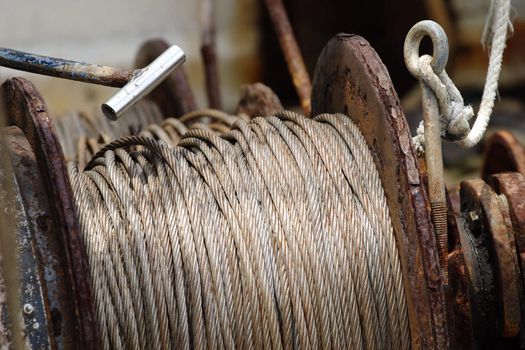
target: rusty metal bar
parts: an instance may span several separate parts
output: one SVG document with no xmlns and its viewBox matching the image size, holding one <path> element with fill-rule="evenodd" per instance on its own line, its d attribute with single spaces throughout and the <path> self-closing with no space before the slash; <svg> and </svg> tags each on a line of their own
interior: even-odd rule
<svg viewBox="0 0 525 350">
<path fill-rule="evenodd" d="M 429 197 L 431 208 L 431 216 L 434 227 L 442 275 L 444 284 L 448 285 L 448 266 L 447 261 L 448 253 L 447 214 L 446 193 L 443 170 L 443 163 L 440 130 L 440 117 L 437 99 L 431 89 L 425 84 L 421 84 L 422 88 L 422 98 L 425 144 L 425 153 L 427 170 Z"/>
<path fill-rule="evenodd" d="M 215 0 L 201 0 L 201 54 L 204 62 L 206 89 L 209 106 L 211 108 L 222 110 L 222 104 L 220 88 L 220 82 L 218 64 L 215 47 L 216 28 L 215 24 L 216 12 Z"/>
<path fill-rule="evenodd" d="M 311 109 L 311 90 L 312 90 L 310 78 L 305 65 L 304 61 L 293 32 L 285 9 L 282 0 L 265 0 L 266 7 L 268 11 L 275 30 L 289 70 L 303 110 L 306 115 L 310 115 Z"/>
<path fill-rule="evenodd" d="M 60 78 L 114 87 L 121 87 L 127 84 L 133 75 L 133 70 L 125 70 L 104 66 L 80 62 L 59 58 L 43 56 L 24 52 L 6 48 L 0 48 L 0 66 L 24 71 L 32 73 L 47 75 Z"/>
</svg>

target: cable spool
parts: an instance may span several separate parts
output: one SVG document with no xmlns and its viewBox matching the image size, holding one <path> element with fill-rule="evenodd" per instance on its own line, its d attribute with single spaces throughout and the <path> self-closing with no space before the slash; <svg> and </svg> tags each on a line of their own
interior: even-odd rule
<svg viewBox="0 0 525 350">
<path fill-rule="evenodd" d="M 90 296 L 94 295 L 86 259 L 84 247 L 82 249 L 82 244 L 78 245 L 77 235 L 74 230 L 76 226 L 74 222 L 77 218 L 73 213 L 59 215 L 54 219 L 61 220 L 65 218 L 71 220 L 69 225 L 61 225 L 56 227 L 64 227 L 64 232 L 57 235 L 62 238 L 60 241 L 64 248 L 65 254 L 69 259 L 65 264 L 68 272 L 67 277 L 70 282 L 74 295 L 75 306 L 76 314 L 80 316 L 75 320 L 78 324 L 78 328 L 79 332 L 75 339 L 90 344 L 100 344 L 97 338 L 99 334 L 95 329 L 95 306 Z M 33 93 L 29 84 L 21 79 L 15 79 L 10 81 L 5 85 L 8 92 L 9 99 L 13 101 L 10 113 L 18 116 L 12 122 L 23 127 L 25 136 L 29 138 L 33 135 L 37 135 L 33 142 L 35 150 L 39 150 L 38 140 L 43 137 L 31 130 L 43 128 L 42 121 L 49 120 L 43 117 L 45 113 L 45 105 L 34 98 L 28 99 Z M 405 217 L 412 218 L 414 214 L 410 214 L 411 209 L 416 207 L 419 213 L 424 212 L 424 207 L 413 205 L 406 209 L 401 209 L 398 204 L 392 205 L 392 193 L 391 182 L 396 182 L 400 181 L 395 172 L 391 173 L 391 179 L 385 178 L 385 169 L 390 169 L 389 166 L 377 163 L 377 158 L 385 150 L 379 149 L 375 146 L 370 147 L 370 143 L 368 139 L 370 135 L 369 131 L 361 129 L 364 135 L 367 146 L 373 150 L 372 157 L 375 163 L 385 190 L 387 206 L 382 205 L 390 211 L 398 246 L 400 245 L 397 231 L 399 223 L 400 211 L 406 210 Z M 43 179 L 52 182 L 47 186 L 47 190 L 53 192 L 48 194 L 51 203 L 57 208 L 59 213 L 63 213 L 65 209 L 69 210 L 71 202 L 71 192 L 69 192 L 69 186 L 64 187 L 54 182 L 57 181 L 62 181 L 62 175 L 58 178 L 47 175 Z M 391 113 L 385 113 L 385 108 L 388 104 L 381 100 L 378 100 L 373 103 L 381 104 L 382 108 L 375 105 L 366 106 L 366 103 L 360 107 L 369 111 L 369 121 L 373 118 L 378 118 L 375 122 L 379 125 L 392 126 L 392 119 L 384 120 L 385 116 L 391 116 Z M 53 160 L 50 156 L 53 152 L 44 150 L 38 152 L 46 157 L 37 157 L 40 167 L 50 174 L 63 174 L 64 168 L 63 160 L 58 161 L 58 157 L 54 163 L 58 168 L 50 167 L 46 160 Z M 422 343 L 416 332 L 414 337 L 413 328 L 413 323 L 421 322 L 424 318 L 415 321 L 410 318 L 410 337 L 405 330 L 405 335 L 396 340 L 418 344 Z M 363 91 L 370 90 L 369 96 L 377 96 L 377 86 L 364 79 L 354 81 L 356 87 L 361 84 Z M 384 331 L 380 330 L 376 335 L 374 332 L 375 328 L 368 327 L 365 334 L 374 334 L 366 339 L 375 339 L 379 338 L 378 342 L 384 341 L 385 338 L 389 331 Z M 424 200 L 424 193 L 422 198 L 417 185 L 409 192 L 420 200 Z M 359 52 L 369 50 L 368 46 L 360 44 L 358 48 L 354 47 L 350 49 Z M 431 337 L 424 340 L 427 345 L 434 341 L 435 330 L 430 328 Z M 413 179 L 414 173 L 417 179 L 418 177 L 416 168 L 411 168 L 408 172 L 408 176 Z M 403 167 L 411 163 L 404 158 L 396 163 Z M 401 264 L 402 270 L 406 268 L 405 256 L 401 252 Z M 408 314 L 411 318 L 414 311 L 410 311 L 410 301 L 411 295 L 406 295 L 409 309 Z M 419 219 L 413 224 L 421 226 L 424 230 L 425 222 L 423 219 Z M 415 282 L 413 280 L 407 283 L 406 276 L 403 283 L 405 287 L 404 290 L 413 293 L 405 285 Z M 371 56 L 367 58 L 371 62 L 380 62 L 376 56 Z M 391 96 L 390 104 L 395 106 L 397 104 L 395 96 Z M 407 148 L 404 152 L 409 152 L 403 156 L 405 157 L 409 156 L 411 151 L 409 142 Z M 406 179 L 406 170 L 404 167 L 400 174 Z M 390 82 L 387 80 L 382 80 L 383 86 L 387 86 Z M 418 203 L 411 197 L 408 198 L 411 203 Z M 358 66 L 363 63 L 355 60 L 354 64 Z M 358 276 L 360 278 L 367 278 L 366 273 Z M 359 113 L 353 113 L 352 117 L 354 120 Z M 327 89 L 337 95 L 339 92 Z M 376 71 L 373 74 L 369 73 L 371 77 L 375 77 Z M 350 307 L 350 304 L 345 304 L 341 306 Z M 400 149 L 399 146 L 394 146 L 396 150 Z M 422 216 L 428 220 L 428 212 L 426 216 Z M 409 280 L 415 278 L 408 275 Z M 354 314 L 349 314 L 353 317 L 358 317 Z M 385 71 L 377 70 L 380 74 Z M 59 187 L 63 191 L 56 191 Z M 347 332 L 346 336 L 353 336 Z M 376 130 L 385 130 L 380 127 Z M 28 115 L 30 119 L 24 120 Z M 397 159 L 397 154 L 392 159 Z M 349 109 L 351 112 L 355 106 Z M 399 125 L 395 130 L 399 131 Z M 429 292 L 424 291 L 425 296 Z M 386 322 L 382 318 L 380 322 Z M 190 191 L 191 187 L 185 190 Z M 402 114 L 397 115 L 402 118 Z M 48 131 L 52 133 L 52 128 Z M 406 222 L 401 224 L 406 226 Z M 375 307 L 375 303 L 370 304 Z M 420 275 L 416 278 L 421 279 Z M 418 310 L 415 314 L 418 316 Z M 35 102 L 38 106 L 34 106 Z M 389 146 L 385 145 L 385 149 Z M 395 290 L 399 291 L 399 287 Z M 332 317 L 340 317 L 336 315 Z"/>
<path fill-rule="evenodd" d="M 424 167 L 418 168 L 414 151 L 410 143 L 410 135 L 396 96 L 386 70 L 375 53 L 363 39 L 357 36 L 339 35 L 326 46 L 319 60 L 314 81 L 312 104 L 314 113 L 318 115 L 326 113 L 344 113 L 353 121 L 362 141 L 362 147 L 370 153 L 370 159 L 363 163 L 363 169 L 370 169 L 369 165 L 375 164 L 379 183 L 384 193 L 382 209 L 387 207 L 401 267 L 403 288 L 384 288 L 385 293 L 402 290 L 405 294 L 407 319 L 409 328 L 399 339 L 416 348 L 437 348 L 456 347 L 465 338 L 464 344 L 471 340 L 470 330 L 471 310 L 469 302 L 476 297 L 467 293 L 462 296 L 459 292 L 464 292 L 468 279 L 462 254 L 467 251 L 458 242 L 458 233 L 453 233 L 448 242 L 455 245 L 450 249 L 449 261 L 450 284 L 444 288 L 441 282 L 436 246 L 432 231 L 426 196 Z M 280 208 L 281 217 L 291 218 L 278 221 L 288 231 L 279 237 L 294 238 L 289 232 L 299 232 L 307 238 L 307 231 L 289 229 L 288 224 L 293 228 L 307 224 L 310 219 L 305 208 L 310 208 L 304 203 L 317 203 L 309 199 L 310 192 L 300 192 L 307 182 L 291 181 L 303 173 L 293 167 L 288 170 L 287 163 L 292 157 L 281 151 L 282 140 L 281 130 L 316 130 L 319 123 L 323 141 L 313 141 L 317 132 L 313 132 L 300 141 L 318 145 L 322 149 L 332 151 L 331 143 L 337 145 L 336 149 L 347 154 L 355 154 L 355 149 L 351 147 L 345 148 L 346 140 L 338 131 L 334 134 L 332 130 L 340 130 L 328 123 L 326 118 L 340 118 L 338 117 L 320 117 L 323 121 L 305 120 L 296 116 L 281 114 L 268 120 L 273 120 L 270 128 L 262 118 L 252 122 L 238 121 L 235 127 L 238 139 L 229 135 L 226 139 L 211 135 L 211 131 L 221 132 L 225 129 L 222 123 L 207 131 L 191 131 L 176 148 L 172 149 L 161 140 L 153 141 L 149 138 L 141 137 L 124 140 L 120 145 L 113 143 L 114 150 L 106 149 L 95 158 L 99 159 L 90 164 L 87 171 L 101 187 L 106 180 L 100 178 L 103 172 L 102 162 L 119 164 L 138 171 L 142 168 L 144 176 L 164 171 L 168 174 L 176 172 L 180 181 L 184 180 L 186 185 L 178 187 L 185 198 L 194 199 L 193 203 L 204 203 L 211 202 L 210 208 L 216 208 L 218 205 L 214 198 L 219 195 L 223 184 L 230 184 L 229 190 L 235 185 L 248 189 L 253 179 L 247 176 L 242 176 L 229 180 L 225 176 L 237 166 L 239 175 L 242 171 L 258 174 L 257 188 L 259 194 L 267 190 L 277 188 L 269 198 L 284 198 L 275 205 L 267 199 L 264 203 L 264 209 L 270 204 Z M 45 105 L 32 86 L 26 80 L 15 78 L 4 84 L 4 94 L 9 103 L 10 122 L 18 127 L 24 133 L 15 137 L 26 137 L 34 156 L 34 169 L 38 169 L 38 179 L 46 195 L 49 208 L 48 212 L 53 230 L 47 236 L 60 248 L 57 253 L 65 273 L 56 278 L 64 289 L 62 295 L 67 295 L 71 304 L 60 306 L 59 314 L 75 314 L 79 317 L 67 319 L 67 323 L 63 323 L 57 318 L 47 318 L 50 339 L 58 345 L 66 339 L 60 331 L 60 326 L 64 326 L 68 329 L 67 344 L 86 344 L 96 346 L 106 343 L 100 341 L 99 325 L 95 321 L 99 312 L 92 296 L 103 291 L 99 282 L 96 286 L 90 270 L 93 264 L 87 264 L 88 258 L 86 248 L 78 233 L 78 216 L 73 213 L 73 194 L 70 189 L 71 183 L 66 175 L 66 166 L 61 154 L 59 145 L 51 123 L 46 113 Z M 327 256 L 327 250 L 319 249 L 314 251 L 311 244 L 295 246 L 289 243 L 295 250 L 289 252 L 292 256 L 301 257 L 304 269 L 294 260 L 285 266 L 303 271 L 303 275 L 297 273 L 296 283 L 288 284 L 297 292 L 290 300 L 300 300 L 304 310 L 304 315 L 312 315 L 311 319 L 304 316 L 301 322 L 292 324 L 291 329 L 302 332 L 288 337 L 295 346 L 296 339 L 314 346 L 328 339 L 336 344 L 346 345 L 359 339 L 367 344 L 383 344 L 393 337 L 389 318 L 379 318 L 367 327 L 364 322 L 357 327 L 344 328 L 338 325 L 349 325 L 348 314 L 362 322 L 362 314 L 349 312 L 329 313 L 329 317 L 336 321 L 329 323 L 329 333 L 325 334 L 317 331 L 317 309 L 315 300 L 325 300 L 319 296 L 336 300 L 350 296 L 350 289 L 340 289 L 351 285 L 337 279 L 324 279 L 335 285 L 326 294 L 318 293 L 317 278 L 313 278 L 313 269 L 323 266 L 309 253 Z M 145 218 L 149 218 L 144 230 L 149 236 L 156 237 L 163 222 L 168 226 L 170 222 L 166 217 L 162 218 L 162 211 L 167 201 L 171 200 L 172 208 L 183 208 L 185 204 L 174 200 L 174 195 L 167 190 L 174 186 L 153 186 L 147 188 L 136 182 L 133 188 L 142 191 L 144 195 L 139 202 L 150 204 L 138 206 L 136 218 L 141 218 L 144 211 L 151 211 Z M 235 307 L 225 308 L 228 312 L 233 308 L 234 312 L 241 312 L 241 317 L 229 317 L 231 330 L 240 325 L 245 331 L 251 327 L 253 333 L 243 332 L 240 339 L 250 339 L 255 344 L 263 343 L 269 338 L 272 345 L 272 339 L 285 338 L 279 327 L 279 331 L 270 333 L 272 323 L 265 321 L 263 310 L 250 305 L 239 311 Z M 333 232 L 346 232 L 343 228 L 348 227 L 350 232 L 362 234 L 362 231 L 354 230 L 350 220 L 356 220 L 346 208 L 365 208 L 366 201 L 355 201 L 359 196 L 359 191 L 352 193 L 348 189 L 362 189 L 355 175 L 344 178 L 355 182 L 348 184 L 343 181 L 332 184 L 338 176 L 326 177 L 327 170 L 310 172 L 317 176 L 323 176 L 328 179 L 334 189 L 345 188 L 345 196 L 334 197 L 325 195 L 327 199 L 323 204 L 348 198 L 347 205 L 335 212 L 347 221 L 341 219 L 330 221 L 330 225 L 335 225 L 341 229 Z M 225 329 L 227 324 L 222 322 L 221 305 L 218 292 L 200 293 L 204 305 L 216 305 L 205 310 L 212 316 L 204 318 L 200 329 L 204 336 L 199 338 L 201 342 L 208 342 L 209 338 L 220 345 L 227 338 Z M 256 292 L 269 290 L 259 287 L 263 285 L 262 274 L 258 273 L 274 262 L 254 244 L 246 244 L 246 255 L 243 260 L 252 264 L 253 284 L 238 283 L 234 286 L 247 285 L 252 293 L 240 293 L 244 299 L 255 302 L 266 301 L 265 294 Z M 212 253 L 224 252 L 228 246 L 205 244 L 207 239 L 213 238 L 213 232 L 207 231 L 197 225 L 204 234 L 194 250 L 202 252 L 189 257 L 194 261 L 200 272 L 208 274 L 209 279 L 201 278 L 202 286 L 194 290 L 209 290 L 204 286 L 213 285 L 214 276 L 224 276 L 218 273 L 226 268 L 225 264 L 209 265 L 215 268 L 206 270 L 202 262 Z M 362 265 L 350 265 L 349 254 L 344 255 L 340 252 L 353 252 L 337 245 L 335 251 L 342 254 L 333 254 L 334 262 L 346 256 L 348 265 L 340 264 L 331 272 L 340 274 L 349 280 L 350 276 L 379 283 L 375 276 L 385 276 L 385 282 L 389 274 L 384 272 L 379 264 L 375 269 L 354 271 L 352 267 L 364 269 Z M 240 197 L 244 192 L 238 191 L 228 197 L 236 200 L 221 202 L 223 206 L 218 208 L 226 210 L 228 205 L 233 208 L 231 212 L 241 227 L 248 227 L 249 219 L 256 216 L 243 215 L 245 212 L 256 213 L 260 203 L 255 203 L 251 206 L 242 206 Z M 159 344 L 170 337 L 172 330 L 172 314 L 166 312 L 166 319 L 158 318 L 157 322 L 165 322 L 165 327 L 159 327 L 157 335 L 150 336 L 150 332 L 140 328 L 134 342 L 150 344 L 156 344 L 156 340 L 148 338 L 159 336 Z M 337 152 L 326 152 L 317 157 L 336 167 L 328 169 L 328 174 L 337 174 L 341 177 L 354 172 L 348 171 L 342 175 L 336 169 L 351 167 L 357 163 L 328 161 L 337 157 Z M 159 288 L 148 289 L 156 305 L 172 284 L 163 282 L 176 277 L 165 274 L 159 270 L 160 280 Z M 356 297 L 366 295 L 373 300 L 360 309 L 363 304 L 358 304 L 357 310 L 386 310 L 382 305 L 398 305 L 386 303 L 376 302 L 371 295 L 382 295 L 370 286 L 370 295 L 354 289 Z M 145 238 L 146 263 L 151 256 L 151 266 L 161 266 L 171 247 L 167 245 L 161 245 L 158 255 L 152 254 Z M 519 206 L 518 195 L 504 195 L 508 198 L 510 218 L 514 230 L 521 228 L 515 222 L 514 213 Z M 124 313 L 121 305 L 120 310 L 115 313 L 117 327 L 112 332 L 119 332 L 126 327 L 120 327 L 121 322 L 131 324 L 130 319 L 135 316 L 134 312 Z M 259 152 L 241 167 L 234 160 L 254 150 L 260 150 L 263 146 L 275 151 Z M 211 209 L 202 216 L 196 214 L 208 207 L 203 205 L 199 210 L 195 209 L 189 216 L 195 219 L 189 223 L 201 221 L 213 213 Z M 41 296 L 45 311 L 51 310 L 54 301 L 50 295 Z M 369 250 L 364 252 L 360 258 L 368 264 L 376 259 Z M 456 230 L 455 218 L 449 210 L 449 232 Z M 202 190 L 213 178 L 217 186 L 212 187 L 212 194 Z M 111 262 L 110 267 L 118 268 L 112 262 L 118 255 L 103 255 L 107 262 Z M 139 151 L 125 151 L 122 147 L 128 144 L 134 144 Z M 351 310 L 352 303 L 337 304 L 333 302 L 330 304 Z M 108 172 L 107 176 L 124 176 L 125 172 Z M 224 173 L 214 171 L 215 165 L 226 164 L 227 160 L 229 165 L 220 166 Z M 107 249 L 117 249 L 121 241 L 110 241 L 113 245 Z M 124 296 L 109 293 L 111 302 Z M 191 245 L 188 237 L 200 237 L 183 234 L 185 244 Z M 94 225 L 109 225 L 106 220 L 95 221 Z M 350 119 L 344 119 L 349 121 L 341 130 L 352 129 Z M 256 252 L 254 260 L 248 259 L 248 252 Z M 98 193 L 89 186 L 82 189 L 91 193 Z M 300 320 L 298 310 L 293 309 L 292 315 Z M 237 239 L 253 237 L 249 234 L 244 235 L 238 234 Z M 192 302 L 186 313 L 191 314 L 191 308 L 199 303 Z M 219 221 L 228 224 L 230 220 L 220 220 L 212 219 L 205 222 Z M 109 291 L 122 289 L 108 284 Z M 44 290 L 49 281 L 40 279 Z M 312 153 L 305 152 L 302 157 L 307 160 Z M 368 221 L 369 217 L 361 214 L 360 220 Z M 110 196 L 114 189 L 108 187 L 106 194 Z M 230 331 L 232 340 L 236 342 L 235 332 Z M 259 310 L 249 315 L 243 314 L 249 310 Z M 130 341 L 127 336 L 123 336 L 125 346 Z M 190 174 L 182 175 L 184 165 Z M 193 342 L 199 341 L 192 334 L 189 339 Z M 96 168 L 100 172 L 100 176 L 91 173 Z M 305 220 L 293 221 L 293 217 L 301 217 Z M 364 171 L 358 171 L 359 176 L 367 176 Z M 246 191 L 246 201 L 253 191 Z M 184 224 L 179 226 L 188 229 L 193 226 Z M 45 265 L 37 267 L 43 271 L 49 266 Z M 516 243 L 516 248 L 521 249 L 521 241 Z M 505 188 L 502 184 L 498 190 L 504 192 Z M 187 122 L 197 121 L 190 116 Z M 293 201 L 294 198 L 303 198 L 303 201 Z M 22 172 L 16 174 L 17 178 L 22 178 Z M 149 192 L 154 193 L 154 197 L 147 197 Z M 185 265 L 182 271 L 188 271 L 189 267 Z M 188 300 L 194 294 L 186 293 Z M 182 304 L 175 303 L 178 311 Z M 152 132 L 148 136 L 161 136 Z M 234 147 L 235 153 L 226 150 Z M 179 154 L 174 162 L 173 154 Z M 238 230 L 244 234 L 250 230 Z M 311 310 L 307 305 L 308 300 L 312 306 Z M 277 324 L 281 325 L 282 320 L 278 318 Z M 111 160 L 111 151 L 116 157 Z M 298 183 L 296 188 L 289 183 Z M 282 126 L 279 130 L 273 124 Z M 225 241 L 228 235 L 221 235 Z M 314 147 L 306 151 L 316 151 Z M 119 155 L 126 161 L 124 165 Z M 262 169 L 259 174 L 254 169 Z M 96 205 L 92 210 L 100 210 Z M 175 220 L 177 225 L 183 221 Z M 507 227 L 510 221 L 505 219 Z M 214 261 L 223 261 L 216 257 Z M 296 150 L 296 155 L 303 154 Z M 111 270 L 104 270 L 108 275 Z M 259 139 L 266 141 L 260 144 Z M 209 313 L 215 309 L 217 313 Z M 347 331 L 349 328 L 356 333 Z M 263 229 L 255 232 L 265 232 Z M 452 264 L 451 259 L 457 259 Z M 269 285 L 276 287 L 277 283 Z M 123 320 L 118 315 L 124 315 Z M 342 323 L 336 320 L 348 321 Z M 318 337 L 310 336 L 315 333 Z M 457 320 L 464 320 L 463 324 Z M 459 302 L 461 295 L 463 301 Z M 360 337 L 358 329 L 362 332 Z"/>
<path fill-rule="evenodd" d="M 106 146 L 81 174 L 74 166 L 70 170 L 83 237 L 90 261 L 100 332 L 111 347 L 141 347 L 151 343 L 156 348 L 177 344 L 184 347 L 351 347 L 406 348 L 410 342 L 401 272 L 395 242 L 378 176 L 366 146 L 358 130 L 346 116 L 322 115 L 312 121 L 291 113 L 282 113 L 276 117 L 236 123 L 233 130 L 220 138 L 208 132 L 194 130 L 187 133 L 175 150 L 151 139 L 136 138 Z M 128 154 L 121 148 L 125 145 L 143 145 L 146 150 Z"/>
</svg>

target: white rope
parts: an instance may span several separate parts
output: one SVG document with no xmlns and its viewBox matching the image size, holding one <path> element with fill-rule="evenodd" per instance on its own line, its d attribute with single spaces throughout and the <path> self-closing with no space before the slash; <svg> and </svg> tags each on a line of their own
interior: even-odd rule
<svg viewBox="0 0 525 350">
<path fill-rule="evenodd" d="M 442 137 L 450 141 L 454 141 L 464 147 L 472 147 L 480 141 L 488 125 L 497 93 L 498 81 L 501 69 L 503 54 L 506 44 L 508 33 L 513 31 L 512 24 L 510 20 L 511 0 L 492 0 L 482 37 L 482 44 L 489 54 L 489 64 L 482 98 L 479 110 L 471 129 L 470 122 L 474 115 L 474 109 L 470 106 L 465 106 L 461 94 L 444 69 L 438 71 L 431 65 L 432 57 L 425 55 L 421 56 L 416 64 L 420 70 L 417 76 L 423 84 L 428 85 L 437 97 L 442 123 Z M 413 139 L 416 149 L 421 152 L 424 148 L 424 128 L 422 122 L 417 129 L 417 134 Z"/>
<path fill-rule="evenodd" d="M 399 258 L 386 200 L 372 156 L 359 130 L 348 117 L 341 115 L 322 115 L 312 120 L 290 112 L 281 112 L 277 116 L 236 122 L 230 132 L 220 137 L 212 132 L 194 129 L 187 132 L 176 147 L 170 148 L 163 141 L 137 136 L 122 139 L 107 146 L 81 171 L 72 164 L 69 169 L 93 283 L 97 320 L 104 348 L 205 348 L 278 349 L 304 348 L 397 349 L 410 347 L 408 317 Z M 126 147 L 144 146 L 141 151 L 127 152 Z"/>
</svg>

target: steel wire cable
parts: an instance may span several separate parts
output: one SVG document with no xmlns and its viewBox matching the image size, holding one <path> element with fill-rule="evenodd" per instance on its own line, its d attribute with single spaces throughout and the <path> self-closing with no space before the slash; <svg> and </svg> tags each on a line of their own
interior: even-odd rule
<svg viewBox="0 0 525 350">
<path fill-rule="evenodd" d="M 321 115 L 312 120 L 291 112 L 282 112 L 273 117 L 234 121 L 231 131 L 221 135 L 205 130 L 193 129 L 186 132 L 174 148 L 164 141 L 142 136 L 125 137 L 107 145 L 96 154 L 82 172 L 74 163 L 68 166 L 92 279 L 97 320 L 104 348 L 292 348 L 410 348 L 408 317 L 399 258 L 384 192 L 370 152 L 357 127 L 345 115 Z"/>
<path fill-rule="evenodd" d="M 170 147 L 174 147 L 186 131 L 192 128 L 198 128 L 222 133 L 228 131 L 235 121 L 240 118 L 246 120 L 246 116 L 231 115 L 221 111 L 210 109 L 203 109 L 190 112 L 178 118 L 168 118 L 163 120 L 159 109 L 153 102 L 143 101 L 128 112 L 125 118 L 121 118 L 116 122 L 110 122 L 105 118 L 91 118 L 80 112 L 68 114 L 57 119 L 57 130 L 66 160 L 75 161 L 82 169 L 99 150 L 112 141 L 128 135 L 137 135 L 149 137 L 166 142 Z"/>
</svg>

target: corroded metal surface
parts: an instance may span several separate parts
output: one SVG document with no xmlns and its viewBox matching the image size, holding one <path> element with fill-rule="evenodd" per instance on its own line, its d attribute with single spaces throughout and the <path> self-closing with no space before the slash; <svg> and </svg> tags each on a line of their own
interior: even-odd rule
<svg viewBox="0 0 525 350">
<path fill-rule="evenodd" d="M 301 106 L 306 116 L 310 115 L 311 109 L 311 92 L 312 88 L 309 76 L 301 52 L 297 43 L 292 29 L 282 0 L 265 0 L 266 7 L 279 41 L 286 62 L 299 98 Z"/>
<path fill-rule="evenodd" d="M 520 330 L 521 320 L 520 297 L 522 293 L 520 285 L 520 270 L 516 253 L 516 244 L 507 206 L 502 204 L 507 200 L 498 196 L 489 185 L 482 180 L 468 180 L 461 183 L 462 215 L 469 224 L 466 229 L 470 232 L 469 240 L 475 245 L 471 249 L 474 255 L 470 261 L 475 261 L 477 266 L 469 266 L 473 289 L 479 288 L 479 295 L 475 295 L 473 305 L 473 317 L 476 321 L 476 339 L 479 344 L 498 344 L 501 338 L 512 338 L 517 336 Z M 488 278 L 493 275 L 493 288 Z M 482 283 L 476 282 L 480 279 Z"/>
<path fill-rule="evenodd" d="M 148 95 L 148 98 L 155 102 L 161 109 L 165 118 L 177 117 L 187 113 L 193 111 L 197 108 L 194 96 L 183 66 L 179 68 L 172 72 L 170 76 Z M 160 39 L 146 41 L 142 46 L 141 45 L 135 61 L 135 67 L 140 68 L 145 67 L 150 63 L 169 47 L 169 44 Z"/>
<path fill-rule="evenodd" d="M 244 114 L 253 118 L 257 117 L 274 115 L 278 112 L 284 109 L 278 97 L 272 89 L 261 83 L 242 85 L 240 95 L 240 99 L 235 112 L 237 115 Z"/>
<path fill-rule="evenodd" d="M 133 71 L 117 69 L 111 67 L 91 64 L 51 57 L 42 56 L 23 52 L 4 48 L 0 48 L 0 66 L 6 67 L 38 74 L 42 74 L 67 79 L 115 87 L 122 87 L 132 78 Z"/>
<path fill-rule="evenodd" d="M 449 282 L 445 289 L 447 312 L 447 322 L 451 348 L 465 349 L 469 349 L 473 347 L 474 341 L 472 327 L 471 302 L 471 297 L 469 289 L 467 269 L 458 225 L 464 225 L 462 218 L 457 216 L 453 206 L 451 196 L 447 196 L 447 204 L 448 210 L 447 214 L 448 234 L 448 252 L 447 262 Z"/>
<path fill-rule="evenodd" d="M 14 78 L 5 82 L 2 86 L 2 91 L 7 107 L 8 123 L 17 126 L 22 130 L 30 145 L 36 158 L 40 176 L 49 202 L 54 224 L 59 233 L 60 249 L 67 266 L 66 274 L 73 296 L 77 335 L 72 336 L 78 343 L 87 348 L 98 347 L 99 341 L 96 329 L 90 279 L 85 252 L 79 234 L 78 224 L 74 209 L 73 198 L 64 163 L 64 158 L 45 104 L 43 100 L 32 84 L 23 78 Z"/>
<path fill-rule="evenodd" d="M 24 202 L 24 192 L 28 184 L 24 180 L 24 170 L 35 170 L 25 168 L 28 164 L 27 153 L 24 147 L 28 145 L 21 131 L 16 127 L 9 127 L 5 134 L 7 147 L 0 152 L 8 152 L 13 164 L 13 173 L 0 168 L 0 182 L 5 185 L 7 176 L 12 178 L 14 196 L 12 201 L 7 200 L 3 192 L 0 196 L 0 202 L 5 203 L 5 208 L 11 216 L 15 218 L 16 244 L 17 257 L 20 304 L 24 310 L 17 310 L 23 317 L 25 342 L 32 348 L 49 348 L 55 345 L 54 338 L 50 337 L 52 325 L 46 310 L 45 286 L 42 281 L 36 254 L 34 254 L 35 242 L 33 238 L 34 220 Z"/>
<path fill-rule="evenodd" d="M 521 296 L 522 328 L 520 333 L 521 347 L 525 346 L 525 331 L 524 327 L 525 317 L 525 176 L 519 173 L 503 173 L 490 176 L 489 181 L 492 188 L 500 195 L 504 195 L 506 199 L 516 245 L 518 262 L 519 262 L 521 279 Z"/>
<path fill-rule="evenodd" d="M 525 175 L 525 149 L 511 133 L 507 131 L 497 131 L 490 137 L 486 143 L 484 153 L 484 158 L 482 168 L 482 180 L 489 181 L 489 175 L 506 172 L 518 172 Z"/>
<path fill-rule="evenodd" d="M 70 348 L 78 341 L 74 338 L 76 324 L 72 299 L 65 271 L 65 260 L 59 246 L 58 237 L 59 230 L 55 227 L 54 222 L 42 180 L 32 148 L 26 138 L 18 127 L 13 126 L 7 128 L 8 143 L 13 161 L 13 167 L 21 203 L 27 219 L 27 223 L 30 233 L 29 241 L 31 248 L 28 258 L 38 273 L 38 282 L 34 286 L 41 285 L 42 299 L 45 313 L 39 313 L 31 302 L 35 310 L 33 315 L 45 314 L 45 322 L 40 322 L 43 331 L 45 323 L 49 323 L 48 330 L 50 341 L 54 346 Z"/>
<path fill-rule="evenodd" d="M 388 72 L 375 52 L 364 39 L 358 36 L 339 34 L 326 45 L 317 63 L 312 92 L 312 114 L 341 112 L 347 114 L 356 122 L 373 154 L 384 188 L 400 253 L 409 313 L 412 342 L 414 348 L 446 349 L 449 344 L 446 321 L 444 290 L 441 281 L 436 242 L 431 223 L 427 195 L 420 176 L 408 126 L 395 91 L 392 85 Z"/>
</svg>

